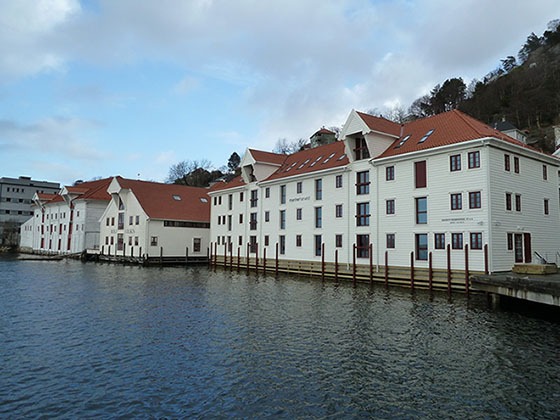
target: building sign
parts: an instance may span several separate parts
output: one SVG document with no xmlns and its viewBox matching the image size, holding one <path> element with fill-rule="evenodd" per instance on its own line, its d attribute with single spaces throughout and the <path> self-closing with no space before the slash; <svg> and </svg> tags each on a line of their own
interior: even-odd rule
<svg viewBox="0 0 560 420">
<path fill-rule="evenodd" d="M 308 201 L 311 199 L 311 196 L 307 196 L 305 197 L 301 197 L 291 198 L 290 197 L 289 202 L 293 202 Z"/>
<path fill-rule="evenodd" d="M 473 222 L 474 220 L 474 218 L 470 217 L 455 217 L 451 218 L 445 218 L 441 219 L 441 222 L 445 223 L 454 224 L 464 224 L 467 222 Z"/>
</svg>

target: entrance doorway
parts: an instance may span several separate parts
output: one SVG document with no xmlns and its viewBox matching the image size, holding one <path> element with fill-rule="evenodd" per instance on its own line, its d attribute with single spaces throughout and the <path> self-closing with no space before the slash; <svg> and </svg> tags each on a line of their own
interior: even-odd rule
<svg viewBox="0 0 560 420">
<path fill-rule="evenodd" d="M 514 247 L 515 263 L 532 263 L 531 233 L 516 233 L 514 236 Z"/>
</svg>

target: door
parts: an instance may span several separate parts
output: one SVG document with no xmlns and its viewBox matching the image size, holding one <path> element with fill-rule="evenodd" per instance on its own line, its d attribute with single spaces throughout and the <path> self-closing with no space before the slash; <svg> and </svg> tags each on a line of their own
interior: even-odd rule
<svg viewBox="0 0 560 420">
<path fill-rule="evenodd" d="M 524 257 L 525 263 L 531 263 L 532 259 L 531 238 L 531 234 L 529 233 L 525 233 L 523 234 L 524 238 Z"/>
<path fill-rule="evenodd" d="M 521 234 L 517 234 L 517 232 L 514 236 L 514 246 L 515 262 L 518 263 L 522 263 L 524 254 L 523 253 L 523 235 Z"/>
</svg>

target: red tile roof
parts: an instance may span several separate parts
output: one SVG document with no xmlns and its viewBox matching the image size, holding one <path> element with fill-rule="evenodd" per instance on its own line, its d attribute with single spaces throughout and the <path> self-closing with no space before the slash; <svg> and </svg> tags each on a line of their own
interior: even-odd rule
<svg viewBox="0 0 560 420">
<path fill-rule="evenodd" d="M 219 181 L 217 182 L 209 188 L 209 192 L 213 192 L 237 187 L 241 186 L 246 185 L 241 175 L 240 175 L 228 181 Z"/>
<path fill-rule="evenodd" d="M 392 121 L 385 119 L 385 118 L 373 116 L 362 112 L 356 111 L 357 113 L 370 129 L 374 131 L 390 134 L 394 136 L 399 136 L 401 131 L 401 125 Z"/>
<path fill-rule="evenodd" d="M 249 151 L 253 157 L 257 162 L 264 163 L 269 163 L 277 165 L 281 165 L 284 161 L 286 159 L 287 155 L 257 150 L 253 149 L 249 149 Z"/>
<path fill-rule="evenodd" d="M 210 199 L 207 194 L 208 190 L 203 188 L 186 186 L 175 184 L 168 184 L 126 179 L 119 176 L 117 178 L 121 187 L 132 191 L 149 218 L 164 220 L 206 222 L 210 222 Z"/>
<path fill-rule="evenodd" d="M 349 161 L 345 154 L 344 145 L 343 141 L 337 141 L 326 145 L 308 149 L 286 156 L 286 159 L 280 168 L 266 179 L 271 180 L 323 170 L 346 165 Z"/>
<path fill-rule="evenodd" d="M 381 158 L 444 146 L 487 137 L 493 137 L 525 148 L 534 149 L 479 121 L 458 110 L 454 110 L 439 114 L 434 116 L 416 120 L 402 125 L 402 135 L 386 150 L 375 158 Z M 429 136 L 421 141 L 427 134 Z"/>
<path fill-rule="evenodd" d="M 107 192 L 107 189 L 113 178 L 111 177 L 98 180 L 85 182 L 79 184 L 74 186 L 67 186 L 66 189 L 69 193 L 76 194 L 78 195 L 78 199 L 99 200 L 105 201 L 109 201 L 111 197 Z"/>
<path fill-rule="evenodd" d="M 331 135 L 335 134 L 334 132 L 323 127 L 322 128 L 314 133 L 311 137 L 318 135 L 326 134 Z"/>
</svg>

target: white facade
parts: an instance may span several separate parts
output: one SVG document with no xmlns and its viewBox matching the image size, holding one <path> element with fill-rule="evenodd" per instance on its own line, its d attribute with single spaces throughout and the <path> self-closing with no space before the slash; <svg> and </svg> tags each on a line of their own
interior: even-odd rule
<svg viewBox="0 0 560 420">
<path fill-rule="evenodd" d="M 188 253 L 189 257 L 206 257 L 209 244 L 209 226 L 208 215 L 203 222 L 197 219 L 183 218 L 154 216 L 147 213 L 139 196 L 135 191 L 135 187 L 143 192 L 142 198 L 146 196 L 146 190 L 150 194 L 154 191 L 169 190 L 168 199 L 173 200 L 173 196 L 180 194 L 183 202 L 190 199 L 199 200 L 206 195 L 206 191 L 200 191 L 194 198 L 191 190 L 203 190 L 173 185 L 126 180 L 119 177 L 113 179 L 108 189 L 112 198 L 99 220 L 101 227 L 99 248 L 104 255 L 111 255 L 141 257 L 179 257 L 184 256 Z M 157 199 L 164 212 L 167 204 Z"/>
<path fill-rule="evenodd" d="M 549 232 L 560 232 L 558 160 L 533 150 L 513 140 L 487 136 L 487 129 L 480 123 L 472 137 L 455 141 L 453 136 L 460 136 L 465 115 L 450 114 L 411 126 L 388 127 L 386 135 L 365 123 L 354 110 L 342 131 L 343 142 L 293 154 L 274 174 L 264 172 L 256 160 L 245 156 L 243 172 L 257 174 L 256 179 L 224 185 L 212 191 L 211 238 L 219 255 L 246 255 L 248 249 L 274 259 L 278 242 L 280 259 L 311 261 L 321 261 L 321 246 L 326 261 L 333 263 L 337 249 L 339 263 L 352 263 L 355 251 L 357 264 L 368 264 L 370 256 L 367 245 L 371 243 L 373 250 L 371 257 L 374 264 L 384 265 L 386 250 L 390 266 L 409 266 L 412 251 L 415 266 L 427 267 L 430 252 L 434 268 L 446 268 L 448 244 L 452 269 L 464 269 L 466 247 L 470 270 L 483 271 L 487 263 L 490 272 L 510 270 L 515 263 L 540 262 L 538 255 L 553 263 L 560 249 L 560 237 Z M 297 171 L 305 156 L 325 157 L 326 147 L 337 150 L 334 160 L 345 153 L 350 159 L 327 169 L 317 166 Z M 425 168 L 425 186 L 416 183 L 417 172 Z M 405 145 L 407 132 L 411 133 L 407 152 L 400 153 L 400 142 Z M 365 154 L 355 144 L 363 137 L 369 153 Z M 316 197 L 316 186 L 320 179 L 322 196 Z M 453 130 L 444 131 L 449 121 L 457 125 Z M 469 131 L 475 124 L 467 120 L 464 130 Z M 370 184 L 360 185 L 364 175 Z M 484 249 L 486 245 L 489 249 L 486 263 Z M 247 246 L 256 241 L 258 248 Z M 392 176 L 387 179 L 388 166 Z M 359 244 L 367 240 L 366 248 Z M 432 135 L 432 145 L 427 141 Z"/>
</svg>

